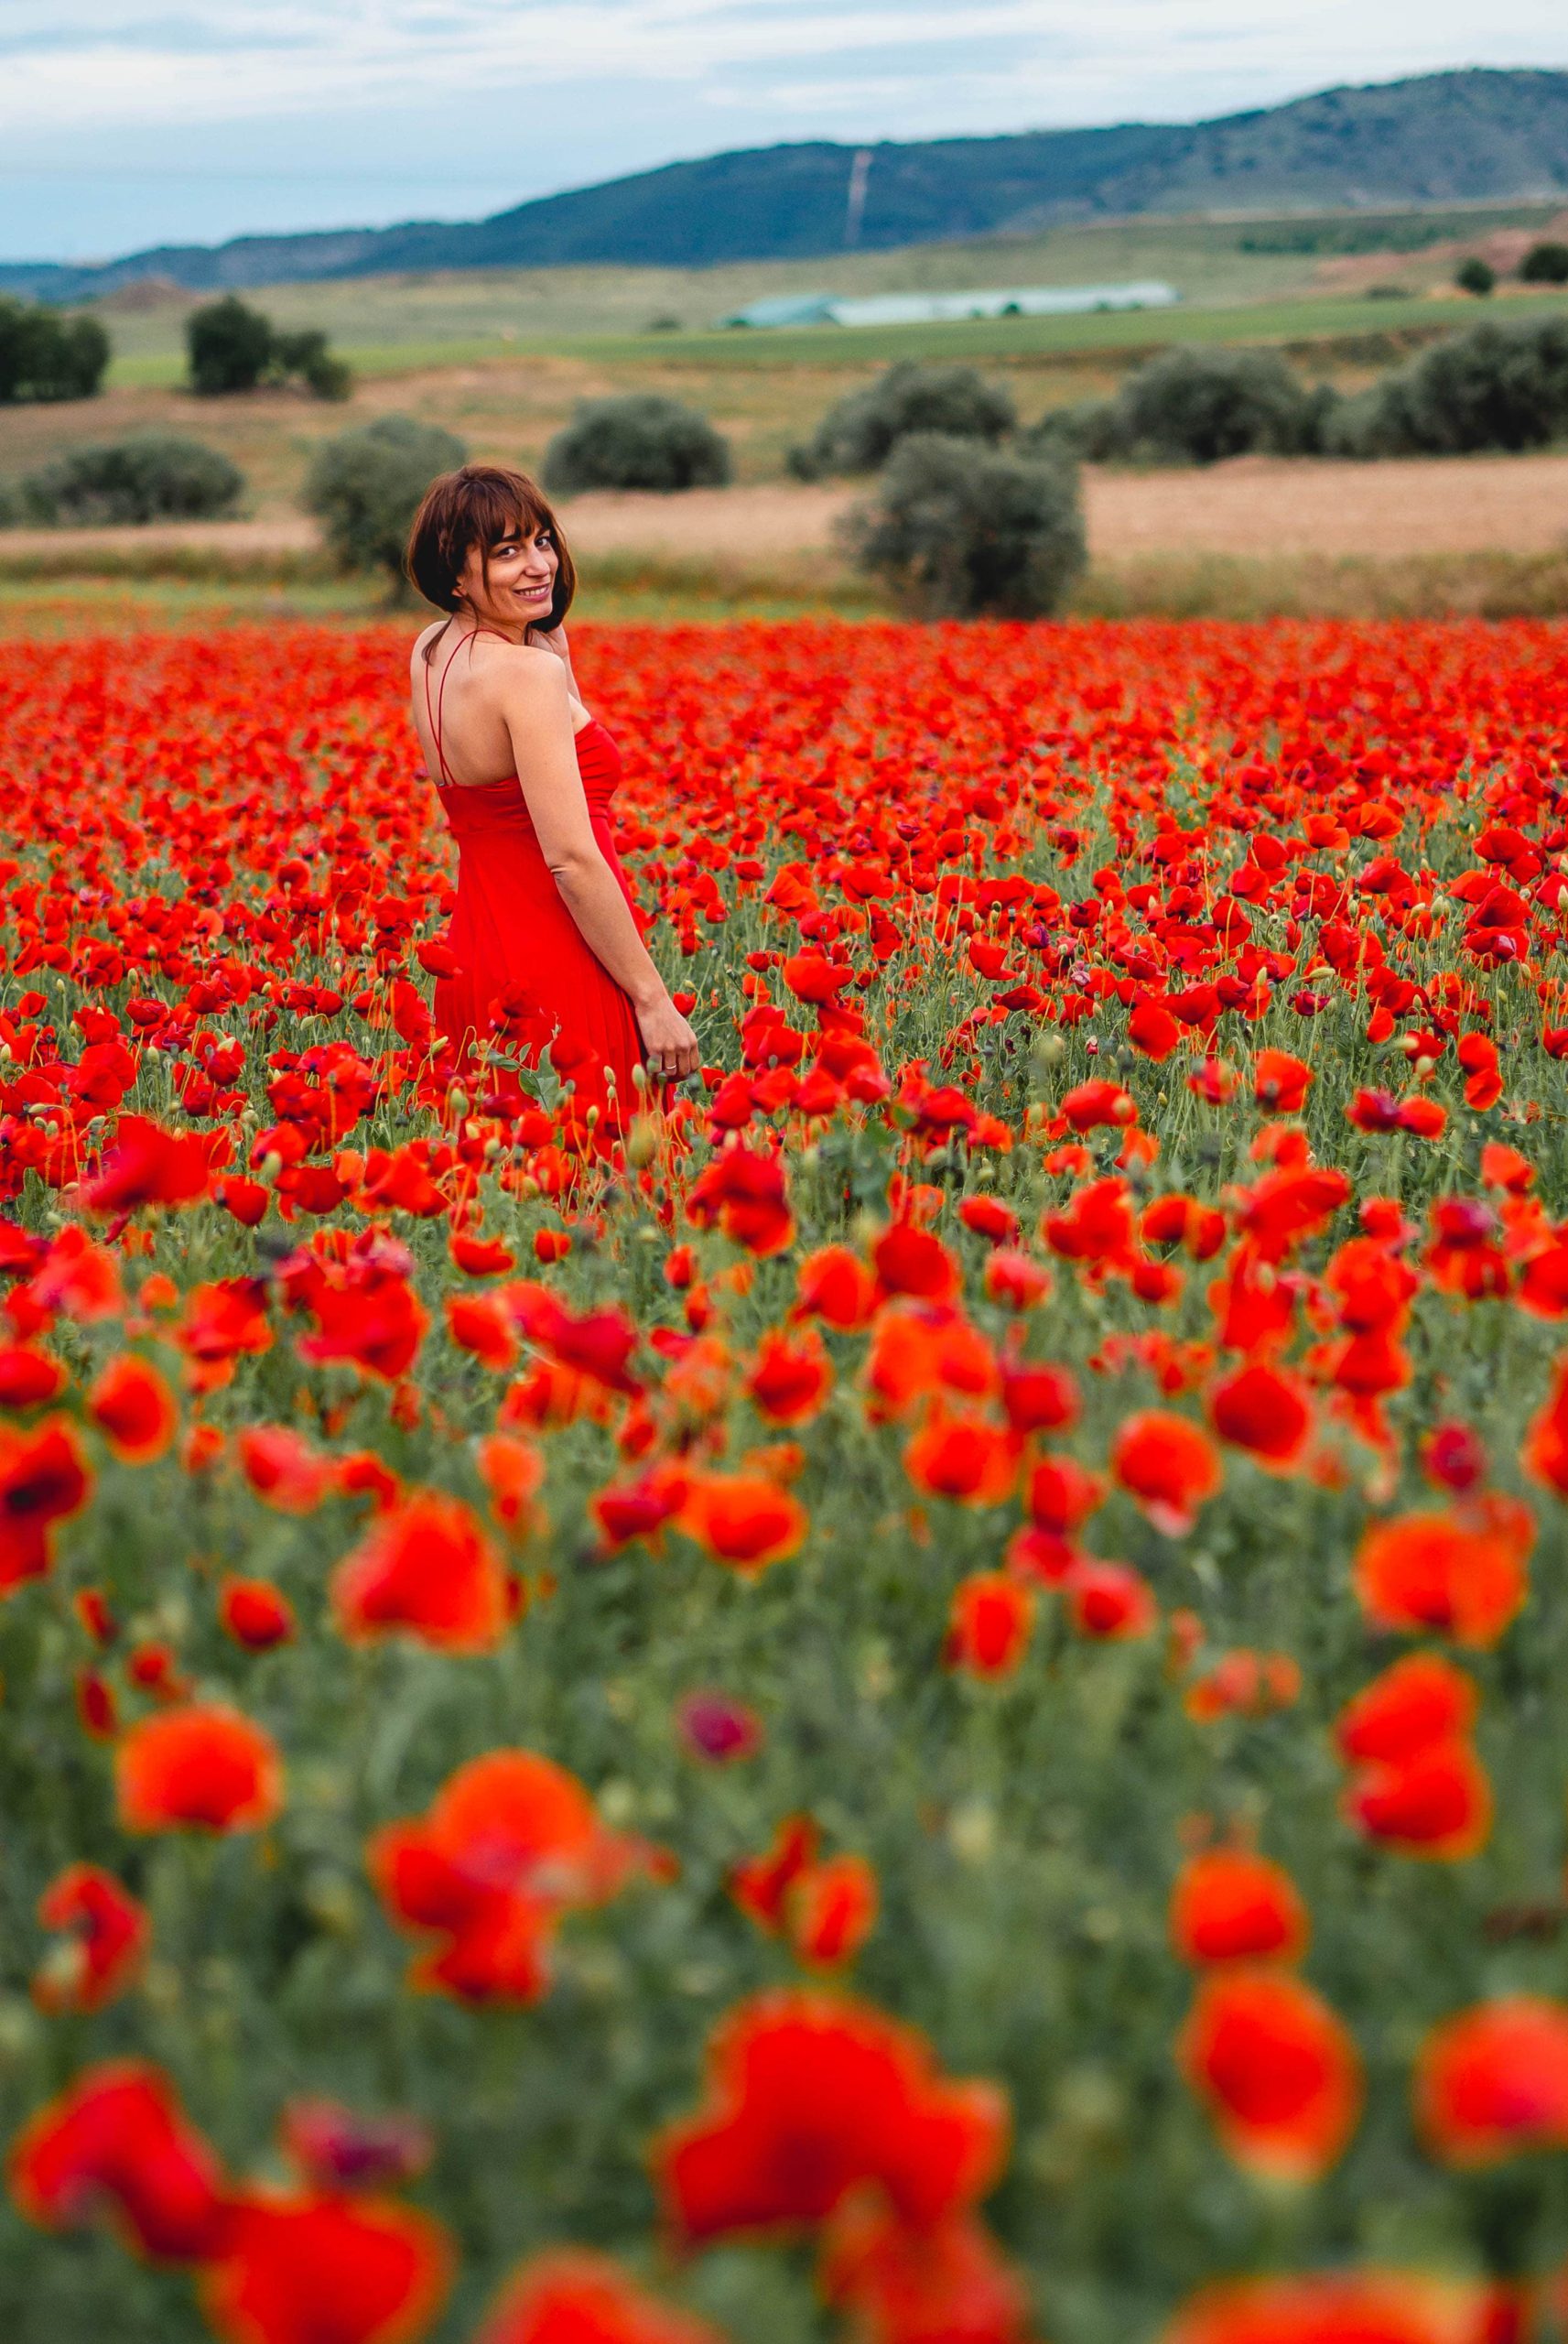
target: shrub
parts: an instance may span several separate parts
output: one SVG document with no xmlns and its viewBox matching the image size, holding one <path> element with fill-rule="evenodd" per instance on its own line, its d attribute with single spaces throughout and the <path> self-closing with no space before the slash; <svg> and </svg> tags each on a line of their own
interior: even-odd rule
<svg viewBox="0 0 1568 2344">
<path fill-rule="evenodd" d="M 275 332 L 269 319 L 232 295 L 192 310 L 185 327 L 190 386 L 200 396 L 216 396 L 253 390 L 260 385 L 272 362 Z"/>
<path fill-rule="evenodd" d="M 232 511 L 244 488 L 243 475 L 226 456 L 199 441 L 175 434 L 151 431 L 70 450 L 25 477 L 20 484 L 21 504 L 27 517 L 48 526 L 81 526 L 216 517 Z"/>
<path fill-rule="evenodd" d="M 668 493 L 726 483 L 732 474 L 729 443 L 705 417 L 676 401 L 655 394 L 633 394 L 582 404 L 569 424 L 549 442 L 545 460 L 545 481 L 550 489 L 566 494 L 598 488 L 650 490 Z"/>
<path fill-rule="evenodd" d="M 222 396 L 298 379 L 318 396 L 335 400 L 347 397 L 353 378 L 346 364 L 330 353 L 326 335 L 316 328 L 291 332 L 276 331 L 267 315 L 230 296 L 192 311 L 186 323 L 190 387 L 200 396 Z"/>
<path fill-rule="evenodd" d="M 916 610 L 927 616 L 964 616 L 988 612 L 1016 617 L 1042 616 L 1058 608 L 1085 566 L 1087 555 L 1076 465 L 1064 454 L 1023 456 L 987 448 L 951 434 L 920 433 L 903 440 L 893 451 L 871 498 L 847 516 L 842 534 L 859 568 L 885 577 Z"/>
<path fill-rule="evenodd" d="M 1543 241 L 1531 247 L 1522 259 L 1518 273 L 1520 280 L 1530 283 L 1560 284 L 1568 283 L 1568 242 Z"/>
<path fill-rule="evenodd" d="M 444 429 L 399 415 L 390 415 L 337 435 L 319 447 L 308 468 L 303 495 L 305 508 L 322 521 L 327 543 L 338 564 L 346 570 L 384 571 L 400 590 L 405 581 L 404 553 L 410 526 L 425 490 L 434 477 L 464 462 L 467 451 L 461 441 Z"/>
<path fill-rule="evenodd" d="M 1545 445 L 1568 431 L 1568 319 L 1551 317 L 1503 324 L 1487 321 L 1430 348 L 1355 399 L 1344 403 L 1327 429 L 1328 444 L 1337 452 L 1362 457 L 1406 454 L 1519 450 Z"/>
<path fill-rule="evenodd" d="M 1333 396 L 1310 390 L 1279 355 L 1266 351 L 1176 348 L 1163 353 L 1130 374 L 1117 396 L 1120 434 L 1125 450 L 1157 461 L 1205 464 L 1249 452 L 1298 453 L 1311 451 L 1321 437 L 1323 410 Z"/>
<path fill-rule="evenodd" d="M 930 366 L 905 360 L 893 364 L 874 383 L 846 396 L 823 418 L 810 441 L 789 451 L 788 465 L 796 477 L 814 480 L 827 473 L 858 473 L 879 470 L 901 440 L 918 433 L 934 433 L 995 445 L 1016 428 L 1016 411 L 1009 390 L 963 365 Z"/>
<path fill-rule="evenodd" d="M 99 392 L 111 353 L 110 339 L 99 320 L 84 316 L 66 317 L 42 304 L 28 305 L 0 296 L 0 403 L 55 402 L 92 396 Z"/>
<path fill-rule="evenodd" d="M 348 398 L 352 387 L 352 374 L 347 364 L 330 352 L 325 333 L 315 329 L 275 335 L 273 374 L 283 378 L 297 377 L 318 397 L 336 402 Z"/>
<path fill-rule="evenodd" d="M 1495 289 L 1497 279 L 1496 272 L 1488 263 L 1479 256 L 1470 255 L 1461 262 L 1454 274 L 1454 283 L 1460 289 L 1472 296 L 1479 298 L 1489 296 Z"/>
</svg>

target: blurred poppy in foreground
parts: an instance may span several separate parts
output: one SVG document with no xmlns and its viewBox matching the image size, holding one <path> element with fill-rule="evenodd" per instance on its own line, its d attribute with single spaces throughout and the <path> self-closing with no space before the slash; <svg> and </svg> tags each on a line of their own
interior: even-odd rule
<svg viewBox="0 0 1568 2344">
<path fill-rule="evenodd" d="M 788 1991 L 755 1997 L 723 2019 L 708 2047 L 708 2098 L 698 2112 L 661 2134 L 652 2152 L 654 2174 L 676 2235 L 692 2243 L 725 2235 L 794 2230 L 822 2222 L 855 2191 L 869 2190 L 911 2225 L 926 2226 L 981 2198 L 998 2178 L 1009 2132 L 1005 2098 L 989 2083 L 951 2081 L 942 2077 L 922 2035 L 868 2005 L 822 1993 Z"/>
<path fill-rule="evenodd" d="M 192 1828 L 222 1833 L 262 1829 L 282 1810 L 283 1773 L 276 1748 L 265 1731 L 233 1709 L 216 1704 L 191 1704 L 144 1720 L 127 1731 L 115 1754 L 115 1782 L 120 1818 L 126 1829 L 141 1832 Z"/>
<path fill-rule="evenodd" d="M 640 2289 L 608 2257 L 582 2249 L 561 2249 L 544 2252 L 524 2266 L 507 2284 L 473 2337 L 473 2344 L 726 2344 L 720 2331 L 697 2317 L 660 2302 Z"/>
<path fill-rule="evenodd" d="M 1303 2184 L 1318 2178 L 1342 2154 L 1358 2118 L 1362 2094 L 1360 2060 L 1349 2033 L 1327 2004 L 1307 1985 L 1284 1970 L 1221 1969 L 1205 1976 L 1178 2042 L 1178 2059 L 1188 2082 L 1207 2103 L 1224 2145 L 1238 2163 L 1268 2179 Z"/>
</svg>

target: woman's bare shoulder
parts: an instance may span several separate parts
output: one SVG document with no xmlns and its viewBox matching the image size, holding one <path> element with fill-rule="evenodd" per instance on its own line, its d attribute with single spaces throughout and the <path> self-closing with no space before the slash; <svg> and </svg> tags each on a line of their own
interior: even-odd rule
<svg viewBox="0 0 1568 2344">
<path fill-rule="evenodd" d="M 426 660 L 436 641 L 449 622 L 443 620 L 434 622 L 420 632 L 412 647 L 410 657 L 410 672 L 415 675 Z"/>
</svg>

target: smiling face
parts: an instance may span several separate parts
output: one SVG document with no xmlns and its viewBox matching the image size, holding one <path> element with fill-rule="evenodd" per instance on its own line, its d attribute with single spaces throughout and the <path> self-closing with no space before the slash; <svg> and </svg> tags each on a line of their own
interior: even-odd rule
<svg viewBox="0 0 1568 2344">
<path fill-rule="evenodd" d="M 529 627 L 549 624 L 561 560 L 552 529 L 519 515 L 501 537 L 470 546 L 455 587 L 461 602 L 483 624 L 522 635 Z"/>
</svg>

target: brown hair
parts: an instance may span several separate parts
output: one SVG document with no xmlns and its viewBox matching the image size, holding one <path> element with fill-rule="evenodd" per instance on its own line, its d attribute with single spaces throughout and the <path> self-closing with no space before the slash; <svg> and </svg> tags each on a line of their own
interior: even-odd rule
<svg viewBox="0 0 1568 2344">
<path fill-rule="evenodd" d="M 475 463 L 438 477 L 427 490 L 412 525 L 406 555 L 406 570 L 425 600 L 450 614 L 460 607 L 457 583 L 470 552 L 478 546 L 487 582 L 491 548 L 518 531 L 548 531 L 557 554 L 558 565 L 548 618 L 535 623 L 542 632 L 550 633 L 563 622 L 576 591 L 577 571 L 551 505 L 533 478 L 512 468 Z"/>
</svg>

